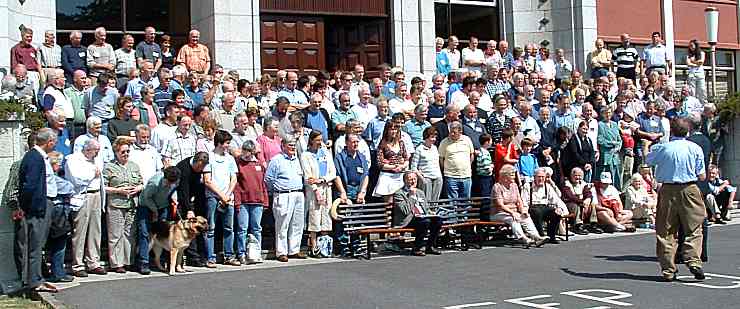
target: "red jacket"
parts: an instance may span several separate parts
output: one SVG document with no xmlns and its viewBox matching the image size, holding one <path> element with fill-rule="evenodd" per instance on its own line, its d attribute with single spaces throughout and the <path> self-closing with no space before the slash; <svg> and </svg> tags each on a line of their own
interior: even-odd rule
<svg viewBox="0 0 740 309">
<path fill-rule="evenodd" d="M 234 192 L 235 207 L 237 208 L 242 204 L 260 204 L 266 207 L 268 206 L 268 197 L 266 187 L 264 180 L 265 170 L 265 165 L 260 161 L 255 160 L 251 161 L 246 161 L 241 158 L 237 158 L 238 173 L 237 176 L 237 183 Z"/>
</svg>

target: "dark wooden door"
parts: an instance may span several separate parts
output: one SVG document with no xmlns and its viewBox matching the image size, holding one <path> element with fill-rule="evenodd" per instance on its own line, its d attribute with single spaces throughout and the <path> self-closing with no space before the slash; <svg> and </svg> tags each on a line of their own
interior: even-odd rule
<svg viewBox="0 0 740 309">
<path fill-rule="evenodd" d="M 261 64 L 263 73 L 274 74 L 281 69 L 299 72 L 299 74 L 315 74 L 325 67 L 326 56 L 324 46 L 324 23 L 322 18 L 300 17 L 264 16 L 261 20 Z"/>
<path fill-rule="evenodd" d="M 378 66 L 385 62 L 386 19 L 354 20 L 344 18 L 331 21 L 327 20 L 327 24 L 332 24 L 327 29 L 326 41 L 327 59 L 327 69 L 353 70 L 354 66 L 359 63 L 365 66 L 366 77 L 376 77 L 380 75 Z"/>
</svg>

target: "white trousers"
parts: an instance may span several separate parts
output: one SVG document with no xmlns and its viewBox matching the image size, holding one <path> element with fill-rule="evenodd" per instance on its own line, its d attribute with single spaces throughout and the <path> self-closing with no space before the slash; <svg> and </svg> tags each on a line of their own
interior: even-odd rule
<svg viewBox="0 0 740 309">
<path fill-rule="evenodd" d="M 273 212 L 275 221 L 276 237 L 276 256 L 287 255 L 293 255 L 299 253 L 301 244 L 303 230 L 305 225 L 304 204 L 304 193 L 302 192 L 282 193 L 276 195 L 273 201 Z"/>
<path fill-rule="evenodd" d="M 517 239 L 521 239 L 528 235 L 530 239 L 531 238 L 536 240 L 542 238 L 539 234 L 532 220 L 529 216 L 525 219 L 520 221 L 515 221 L 512 216 L 508 213 L 503 212 L 499 212 L 490 219 L 496 221 L 502 221 L 511 227 L 514 235 Z"/>
</svg>

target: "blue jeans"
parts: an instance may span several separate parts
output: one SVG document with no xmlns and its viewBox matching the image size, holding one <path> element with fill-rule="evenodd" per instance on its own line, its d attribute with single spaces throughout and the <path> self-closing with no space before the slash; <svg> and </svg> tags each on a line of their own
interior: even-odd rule
<svg viewBox="0 0 740 309">
<path fill-rule="evenodd" d="M 137 254 L 138 258 L 139 266 L 149 266 L 149 224 L 151 215 L 151 211 L 148 207 L 139 206 L 137 209 L 135 223 L 138 230 L 138 250 Z M 158 210 L 158 221 L 166 221 L 168 217 L 168 208 Z"/>
<path fill-rule="evenodd" d="M 471 198 L 471 185 L 472 183 L 471 178 L 459 178 L 445 177 L 445 191 L 448 199 L 463 198 Z"/>
<path fill-rule="evenodd" d="M 595 68 L 591 70 L 591 77 L 592 79 L 596 79 L 602 77 L 607 76 L 607 75 L 609 71 L 607 69 L 603 68 Z"/>
<path fill-rule="evenodd" d="M 237 213 L 237 254 L 240 258 L 246 255 L 247 233 L 248 232 L 256 238 L 259 244 L 263 243 L 261 233 L 262 229 L 261 225 L 261 221 L 263 209 L 263 205 L 259 204 L 242 204 Z"/>
<path fill-rule="evenodd" d="M 50 269 L 51 273 L 51 280 L 53 281 L 61 278 L 65 276 L 66 272 L 64 268 L 64 261 L 65 255 L 66 243 L 69 237 L 67 236 L 62 236 L 57 238 L 49 238 L 47 241 L 51 265 Z"/>
<path fill-rule="evenodd" d="M 207 197 L 207 203 L 208 213 L 207 211 L 208 229 L 206 235 L 206 250 L 209 262 L 216 262 L 216 255 L 214 251 L 214 243 L 215 227 L 217 211 L 223 215 L 223 241 L 224 259 L 227 260 L 234 256 L 233 247 L 234 237 L 233 232 L 234 206 L 228 206 L 224 208 L 219 207 L 219 201 L 214 197 Z"/>
</svg>

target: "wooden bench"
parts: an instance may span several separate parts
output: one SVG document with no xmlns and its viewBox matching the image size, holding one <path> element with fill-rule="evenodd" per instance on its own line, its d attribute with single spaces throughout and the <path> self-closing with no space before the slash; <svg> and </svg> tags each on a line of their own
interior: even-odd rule
<svg viewBox="0 0 740 309">
<path fill-rule="evenodd" d="M 414 233 L 414 228 L 396 228 L 392 226 L 392 217 L 393 203 L 346 204 L 339 205 L 336 209 L 336 219 L 342 222 L 343 228 L 350 236 L 356 236 L 365 239 L 366 258 L 370 260 L 373 248 L 370 236 L 375 234 Z M 449 231 L 453 230 L 457 232 L 472 231 L 476 226 L 486 227 L 490 226 L 501 227 L 507 226 L 504 222 L 494 221 L 488 221 L 486 216 L 490 203 L 490 198 L 473 198 L 469 199 L 449 199 L 430 202 L 430 208 L 440 214 L 443 226 L 441 231 Z M 466 239 L 461 237 L 462 246 L 466 246 Z M 482 213 L 484 220 L 480 220 Z M 478 239 L 479 244 L 483 241 Z"/>
</svg>

